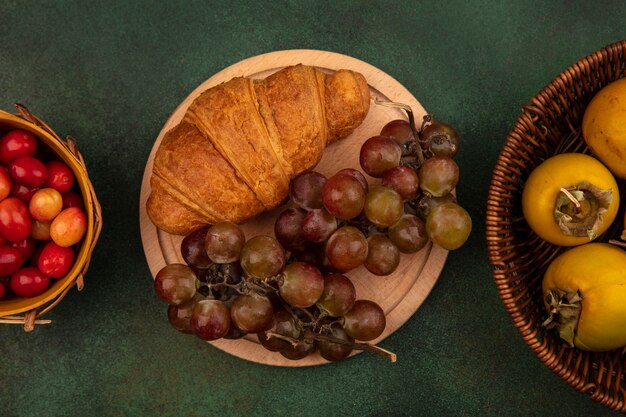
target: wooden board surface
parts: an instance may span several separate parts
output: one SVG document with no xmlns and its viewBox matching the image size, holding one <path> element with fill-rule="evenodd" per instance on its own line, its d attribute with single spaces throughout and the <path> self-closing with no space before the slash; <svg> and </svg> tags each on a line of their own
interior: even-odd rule
<svg viewBox="0 0 626 417">
<path fill-rule="evenodd" d="M 340 69 L 349 69 L 362 73 L 368 82 L 372 97 L 405 103 L 411 106 L 418 122 L 426 112 L 419 102 L 397 81 L 382 71 L 362 61 L 343 55 L 324 51 L 306 50 L 289 50 L 273 52 L 247 59 L 221 71 L 197 87 L 180 105 L 166 123 L 157 138 L 145 168 L 140 197 L 140 220 L 142 241 L 147 261 L 153 277 L 164 265 L 172 263 L 184 263 L 180 251 L 181 236 L 174 236 L 157 229 L 150 221 L 145 209 L 145 204 L 150 193 L 150 180 L 154 155 L 165 133 L 179 123 L 191 102 L 205 90 L 238 76 L 262 78 L 286 66 L 302 63 L 329 72 Z M 355 285 L 358 299 L 369 299 L 378 303 L 384 310 L 388 320 L 384 333 L 374 343 L 378 343 L 395 331 L 415 313 L 432 289 L 440 274 L 448 252 L 430 243 L 417 254 L 402 255 L 400 266 L 392 275 L 384 277 L 373 276 L 363 266 L 347 273 Z M 385 124 L 394 119 L 407 118 L 403 111 L 375 105 L 372 101 L 371 108 L 363 124 L 348 137 L 329 146 L 315 170 L 329 176 L 341 169 L 350 167 L 360 169 L 358 157 L 361 144 L 370 137 L 376 135 Z M 268 351 L 261 347 L 254 335 L 240 340 L 218 340 L 210 344 L 238 357 L 263 364 L 282 366 L 306 366 L 327 363 L 317 353 L 299 361 L 292 361 L 284 358 L 278 353 Z M 283 207 L 265 213 L 242 225 L 247 238 L 260 234 L 273 235 L 273 225 L 276 217 Z M 371 184 L 379 181 L 368 177 Z"/>
</svg>

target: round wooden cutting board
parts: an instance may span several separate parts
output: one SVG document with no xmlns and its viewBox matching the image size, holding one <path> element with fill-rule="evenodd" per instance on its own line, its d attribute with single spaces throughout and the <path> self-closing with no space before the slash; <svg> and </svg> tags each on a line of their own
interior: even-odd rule
<svg viewBox="0 0 626 417">
<path fill-rule="evenodd" d="M 360 60 L 336 53 L 312 50 L 290 50 L 269 53 L 244 60 L 219 72 L 196 88 L 180 105 L 165 124 L 156 140 L 146 165 L 141 189 L 140 204 L 140 216 L 141 234 L 145 254 L 153 277 L 166 264 L 184 262 L 180 253 L 180 244 L 183 237 L 168 234 L 156 228 L 147 216 L 145 205 L 150 192 L 150 178 L 155 153 L 166 131 L 179 123 L 191 102 L 205 90 L 238 76 L 262 78 L 286 66 L 300 64 L 314 66 L 323 71 L 330 72 L 340 69 L 349 69 L 362 73 L 367 80 L 373 97 L 407 104 L 411 106 L 419 124 L 425 111 L 418 101 L 397 81 L 382 71 Z M 396 330 L 416 312 L 435 284 L 445 263 L 448 252 L 430 243 L 417 254 L 407 255 L 403 254 L 398 269 L 391 275 L 384 277 L 375 276 L 362 267 L 346 273 L 355 285 L 358 299 L 369 299 L 378 303 L 386 313 L 387 325 L 383 334 L 373 342 L 384 347 L 380 342 Z M 341 169 L 349 167 L 359 169 L 359 151 L 362 143 L 370 137 L 378 134 L 383 126 L 392 119 L 407 118 L 403 111 L 376 105 L 372 101 L 370 110 L 364 122 L 352 135 L 329 146 L 315 170 L 329 176 Z M 210 344 L 238 357 L 263 364 L 282 366 L 306 366 L 328 363 L 317 353 L 297 362 L 286 359 L 278 353 L 267 351 L 259 344 L 254 334 L 239 340 L 218 340 Z M 273 235 L 274 220 L 282 208 L 271 210 L 242 225 L 247 238 L 262 234 Z M 370 183 L 378 182 L 370 178 Z"/>
</svg>

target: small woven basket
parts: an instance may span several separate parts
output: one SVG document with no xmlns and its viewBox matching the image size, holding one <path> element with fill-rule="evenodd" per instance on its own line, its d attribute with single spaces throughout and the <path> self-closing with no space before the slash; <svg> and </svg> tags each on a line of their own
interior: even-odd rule
<svg viewBox="0 0 626 417">
<path fill-rule="evenodd" d="M 581 134 L 582 117 L 590 100 L 603 86 L 626 75 L 626 41 L 621 41 L 597 51 L 568 68 L 539 92 L 523 110 L 507 139 L 494 168 L 488 196 L 486 224 L 489 257 L 496 285 L 503 303 L 523 338 L 547 367 L 579 391 L 586 393 L 593 399 L 615 410 L 626 412 L 626 383 L 625 379 L 626 357 L 624 349 L 601 353 L 591 353 L 568 347 L 560 339 L 555 330 L 546 330 L 541 324 L 548 317 L 542 301 L 541 281 L 550 262 L 564 249 L 545 242 L 530 230 L 522 215 L 521 198 L 524 181 L 535 167 L 552 155 L 565 152 L 590 153 Z M 598 239 L 602 241 L 620 237 L 623 206 L 618 217 L 609 231 Z M 624 195 L 626 181 L 618 180 L 621 195 Z"/>
<path fill-rule="evenodd" d="M 88 221 L 87 231 L 81 243 L 73 266 L 66 276 L 55 280 L 47 291 L 40 295 L 32 298 L 8 298 L 0 300 L 0 323 L 24 325 L 24 331 L 33 331 L 35 324 L 47 324 L 51 321 L 40 318 L 55 307 L 64 297 L 74 284 L 80 292 L 84 284 L 84 276 L 88 268 L 93 250 L 99 237 L 102 226 L 102 218 L 101 207 L 97 199 L 82 156 L 78 150 L 74 139 L 69 137 L 65 140 L 61 139 L 48 125 L 28 111 L 24 106 L 16 104 L 17 114 L 11 114 L 0 110 L 0 131 L 17 128 L 32 132 L 46 147 L 71 168 L 75 175 L 77 184 L 83 199 Z"/>
</svg>

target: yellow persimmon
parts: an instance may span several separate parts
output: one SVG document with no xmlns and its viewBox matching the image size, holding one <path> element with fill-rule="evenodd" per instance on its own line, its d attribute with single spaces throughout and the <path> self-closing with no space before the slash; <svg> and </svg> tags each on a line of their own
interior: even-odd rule
<svg viewBox="0 0 626 417">
<path fill-rule="evenodd" d="M 575 153 L 565 153 L 548 158 L 531 172 L 524 186 L 522 197 L 522 207 L 524 216 L 528 224 L 535 233 L 545 240 L 553 244 L 563 246 L 572 246 L 588 243 L 607 230 L 616 217 L 619 206 L 619 193 L 617 184 L 611 172 L 600 162 L 591 156 Z"/>
</svg>

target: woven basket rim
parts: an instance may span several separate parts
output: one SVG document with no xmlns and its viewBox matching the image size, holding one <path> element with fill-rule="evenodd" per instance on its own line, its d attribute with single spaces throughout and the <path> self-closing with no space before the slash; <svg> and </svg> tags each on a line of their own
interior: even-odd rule
<svg viewBox="0 0 626 417">
<path fill-rule="evenodd" d="M 65 295 L 72 286 L 76 284 L 81 290 L 83 285 L 83 276 L 87 269 L 96 242 L 99 236 L 101 228 L 101 209 L 81 155 L 72 139 L 63 140 L 42 121 L 29 113 L 27 109 L 19 105 L 15 105 L 20 110 L 26 111 L 22 114 L 12 114 L 0 109 L 0 126 L 18 127 L 30 131 L 62 160 L 67 163 L 75 174 L 77 184 L 80 190 L 88 220 L 87 231 L 75 259 L 74 264 L 66 276 L 55 280 L 47 291 L 40 295 L 32 298 L 30 303 L 25 303 L 26 298 L 20 298 L 0 301 L 0 317 L 26 323 L 26 316 L 31 315 L 30 321 L 41 316 L 53 308 Z M 26 313 L 24 317 L 15 315 Z M 33 117 L 28 121 L 26 117 Z M 20 306 L 11 306 L 16 303 Z"/>
</svg>

